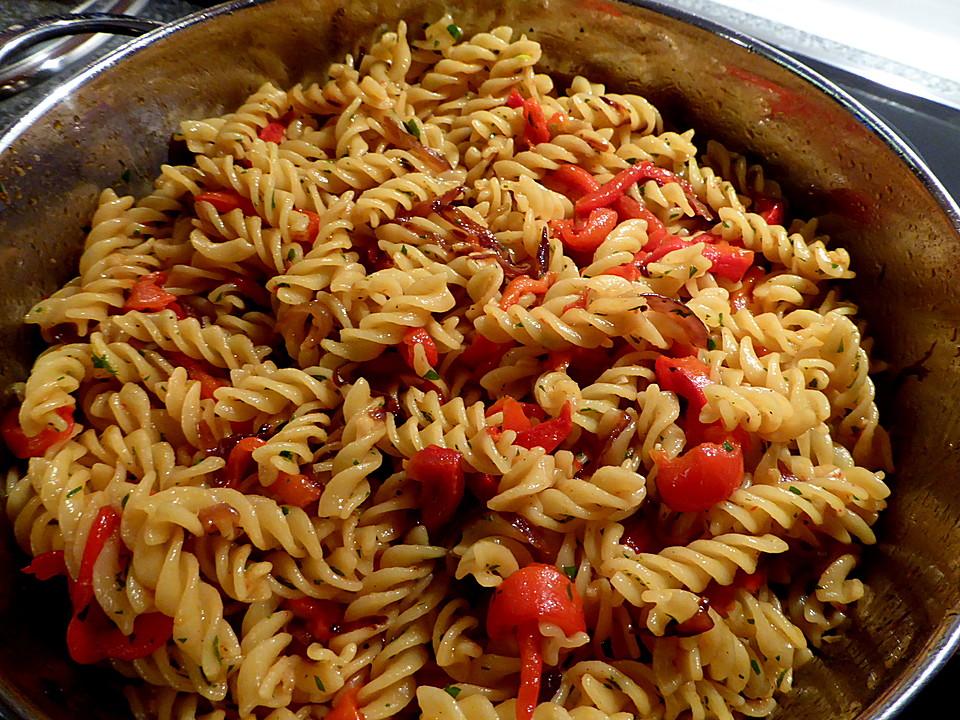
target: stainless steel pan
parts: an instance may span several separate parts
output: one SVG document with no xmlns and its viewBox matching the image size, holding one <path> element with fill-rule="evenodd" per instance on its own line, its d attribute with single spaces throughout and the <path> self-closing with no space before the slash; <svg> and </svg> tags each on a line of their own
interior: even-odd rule
<svg viewBox="0 0 960 720">
<path fill-rule="evenodd" d="M 457 22 L 468 32 L 507 22 L 543 42 L 548 69 L 559 77 L 582 73 L 621 89 L 646 93 L 673 123 L 760 157 L 806 213 L 823 216 L 823 227 L 852 251 L 858 278 L 849 288 L 876 339 L 875 355 L 889 362 L 891 370 L 879 379 L 886 422 L 892 431 L 897 465 L 892 505 L 880 523 L 880 543 L 865 554 L 863 573 L 871 589 L 844 635 L 801 671 L 800 689 L 783 703 L 777 718 L 891 718 L 960 642 L 960 341 L 960 241 L 958 211 L 910 150 L 864 109 L 824 81 L 769 48 L 651 1 L 635 6 L 597 0 L 485 0 L 452 6 Z M 265 79 L 284 86 L 321 77 L 326 66 L 402 17 L 414 25 L 451 7 L 440 0 L 246 0 L 203 12 L 139 38 L 59 89 L 0 140 L 0 390 L 8 403 L 10 383 L 23 379 L 35 348 L 19 320 L 29 306 L 73 275 L 79 244 L 100 187 L 110 185 L 135 193 L 145 188 L 167 155 L 169 138 L 180 118 L 198 118 L 230 110 Z M 66 610 L 16 571 L 22 560 L 9 543 L 0 555 L 0 695 L 14 718 L 111 718 L 127 716 L 113 676 L 66 662 L 62 638 Z"/>
</svg>

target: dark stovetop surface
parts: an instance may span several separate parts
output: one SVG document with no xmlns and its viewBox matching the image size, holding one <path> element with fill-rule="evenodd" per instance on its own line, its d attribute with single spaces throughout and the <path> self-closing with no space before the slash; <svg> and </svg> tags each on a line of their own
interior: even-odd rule
<svg viewBox="0 0 960 720">
<path fill-rule="evenodd" d="M 960 203 L 960 165 L 957 161 L 960 144 L 960 111 L 885 87 L 820 62 L 799 58 L 846 90 L 884 120 L 908 142 L 955 199 Z M 899 716 L 903 720 L 918 720 L 930 717 L 946 717 L 956 711 L 949 711 L 944 716 L 944 710 L 954 705 L 955 689 L 960 683 L 960 656 L 954 657 Z M 64 0 L 20 0 L 16 2 L 0 1 L 0 30 L 17 21 L 53 11 L 63 12 L 78 3 Z M 213 0 L 153 0 L 141 16 L 157 20 L 170 21 L 217 3 Z M 7 126 L 51 89 L 54 81 L 48 81 L 20 95 L 0 101 L 0 131 Z M 120 40 L 104 47 L 116 47 Z"/>
</svg>

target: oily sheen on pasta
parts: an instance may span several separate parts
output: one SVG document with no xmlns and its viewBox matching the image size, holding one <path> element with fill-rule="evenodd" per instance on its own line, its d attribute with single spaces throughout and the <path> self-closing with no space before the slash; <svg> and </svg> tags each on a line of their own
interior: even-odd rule
<svg viewBox="0 0 960 720">
<path fill-rule="evenodd" d="M 47 342 L 3 427 L 7 444 L 26 461 L 6 479 L 6 511 L 36 576 L 68 587 L 74 612 L 61 620 L 74 660 L 109 663 L 127 677 L 135 717 L 186 720 L 421 717 L 427 720 L 733 718 L 766 716 L 819 645 L 830 641 L 865 587 L 851 575 L 887 498 L 888 440 L 878 421 L 868 354 L 851 304 L 840 299 L 832 282 L 852 277 L 848 254 L 817 233 L 817 222 L 799 219 L 761 168 L 714 143 L 695 147 L 693 130 L 670 130 L 650 102 L 577 76 L 564 88 L 536 70 L 541 46 L 505 26 L 469 38 L 447 16 L 410 35 L 406 25 L 381 36 L 365 55 L 331 66 L 326 83 L 283 91 L 267 83 L 229 116 L 184 122 L 178 136 L 193 162 L 163 167 L 152 193 L 139 200 L 103 190 L 75 279 L 28 312 Z"/>
</svg>

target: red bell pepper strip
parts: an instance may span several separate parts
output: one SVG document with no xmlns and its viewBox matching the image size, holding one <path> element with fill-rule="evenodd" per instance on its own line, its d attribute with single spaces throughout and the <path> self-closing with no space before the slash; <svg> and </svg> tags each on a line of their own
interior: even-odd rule
<svg viewBox="0 0 960 720">
<path fill-rule="evenodd" d="M 671 171 L 656 166 L 645 160 L 620 171 L 610 180 L 591 193 L 580 198 L 576 203 L 575 208 L 578 214 L 585 215 L 596 208 L 609 206 L 617 199 L 624 196 L 628 188 L 641 181 L 651 179 L 661 186 L 670 183 L 679 183 L 695 212 L 704 217 L 712 217 L 710 211 L 697 196 L 691 184 Z"/>
<path fill-rule="evenodd" d="M 499 304 L 501 309 L 505 309 L 511 305 L 518 303 L 524 295 L 529 293 L 541 295 L 547 292 L 553 279 L 552 274 L 548 273 L 544 278 L 538 279 L 534 279 L 524 275 L 518 276 L 509 282 L 504 290 Z"/>
<path fill-rule="evenodd" d="M 228 457 L 221 486 L 236 489 L 246 475 L 254 451 L 266 444 L 266 441 L 258 437 L 247 437 L 240 440 L 231 450 Z"/>
<path fill-rule="evenodd" d="M 120 529 L 120 514 L 110 506 L 104 506 L 99 511 L 92 525 L 85 543 L 78 575 L 70 590 L 71 599 L 76 613 L 87 606 L 94 598 L 93 582 L 94 566 L 102 551 L 108 539 Z"/>
<path fill-rule="evenodd" d="M 285 138 L 287 127 L 282 123 L 274 121 L 267 124 L 258 134 L 259 139 L 277 144 Z"/>
<path fill-rule="evenodd" d="M 731 245 L 725 242 L 716 242 L 716 237 L 705 233 L 688 240 L 677 236 L 669 236 L 643 259 L 644 270 L 650 263 L 658 261 L 671 252 L 689 247 L 702 242 L 704 246 L 702 252 L 703 257 L 711 262 L 710 272 L 739 283 L 747 271 L 753 265 L 754 257 L 753 251 Z"/>
<path fill-rule="evenodd" d="M 524 98 L 515 87 L 511 92 L 506 101 L 506 105 L 511 108 L 516 109 L 522 107 L 524 103 Z"/>
<path fill-rule="evenodd" d="M 608 208 L 597 208 L 589 213 L 587 219 L 577 226 L 577 223 L 570 219 L 550 221 L 551 226 L 558 235 L 566 248 L 580 252 L 593 252 L 598 248 L 617 224 L 618 216 L 616 212 Z"/>
<path fill-rule="evenodd" d="M 478 500 L 485 503 L 497 495 L 499 490 L 500 477 L 491 474 L 481 473 L 469 473 L 466 478 L 466 485 Z"/>
<path fill-rule="evenodd" d="M 658 469 L 657 486 L 662 500 L 670 509 L 680 512 L 695 512 L 709 509 L 717 503 L 727 499 L 741 484 L 744 474 L 743 452 L 738 444 L 728 441 L 721 444 L 703 442 L 675 459 L 671 459 L 659 450 L 654 450 L 651 454 Z"/>
<path fill-rule="evenodd" d="M 530 720 L 537 705 L 542 675 L 542 636 L 539 623 L 546 622 L 556 625 L 568 636 L 585 631 L 585 619 L 582 600 L 571 580 L 554 566 L 538 563 L 531 563 L 508 576 L 494 592 L 487 614 L 487 635 L 495 641 L 517 636 L 521 661 L 521 673 L 517 704 L 517 720 Z"/>
<path fill-rule="evenodd" d="M 281 471 L 271 488 L 284 504 L 303 508 L 318 500 L 322 495 L 323 487 L 317 480 L 305 474 L 292 475 Z"/>
<path fill-rule="evenodd" d="M 523 106 L 522 113 L 524 121 L 524 139 L 529 146 L 532 147 L 540 143 L 547 142 L 551 139 L 546 118 L 541 105 L 536 99 L 531 97 L 523 101 Z"/>
<path fill-rule="evenodd" d="M 738 287 L 731 291 L 729 296 L 731 309 L 737 311 L 745 308 L 752 298 L 753 292 L 757 284 L 765 277 L 766 273 L 760 266 L 753 265 L 745 274 Z"/>
<path fill-rule="evenodd" d="M 244 215 L 257 215 L 256 210 L 251 200 L 234 190 L 211 190 L 198 193 L 194 198 L 194 202 L 206 202 L 210 204 L 220 213 L 227 213 L 238 208 L 242 210 Z"/>
<path fill-rule="evenodd" d="M 90 664 L 107 658 L 131 661 L 147 656 L 166 644 L 172 634 L 174 619 L 160 612 L 146 613 L 135 617 L 132 634 L 128 636 L 112 623 L 94 599 L 93 577 L 96 563 L 108 540 L 119 532 L 120 516 L 111 506 L 104 506 L 98 513 L 91 526 L 85 545 L 77 578 L 69 578 L 62 550 L 52 551 L 39 555 L 23 570 L 43 580 L 62 574 L 68 576 L 68 585 L 73 611 L 66 635 L 68 650 L 72 659 L 79 663 Z"/>
<path fill-rule="evenodd" d="M 724 616 L 734 609 L 736 593 L 741 588 L 746 590 L 751 594 L 756 594 L 767 582 L 766 573 L 761 570 L 748 575 L 743 569 L 738 569 L 731 585 L 719 585 L 713 580 L 704 591 L 703 595 L 709 600 L 711 607 Z"/>
<path fill-rule="evenodd" d="M 616 211 L 620 222 L 630 219 L 641 219 L 647 223 L 647 234 L 648 240 L 642 249 L 649 251 L 656 249 L 665 239 L 672 237 L 661 220 L 640 202 L 630 196 L 624 195 L 613 202 L 612 206 Z"/>
<path fill-rule="evenodd" d="M 434 445 L 430 445 L 415 453 L 406 463 L 406 471 L 411 478 L 421 484 L 421 518 L 426 529 L 431 532 L 438 530 L 452 517 L 462 501 L 465 487 L 465 478 L 462 462 L 462 455 L 459 451 Z"/>
<path fill-rule="evenodd" d="M 325 720 L 365 720 L 365 717 L 359 709 L 358 701 L 357 697 L 361 688 L 358 685 L 344 691 L 336 701 L 331 711 L 325 716 Z"/>
<path fill-rule="evenodd" d="M 323 600 L 306 597 L 284 600 L 284 606 L 293 612 L 296 617 L 305 622 L 306 629 L 316 642 L 326 644 L 337 634 L 339 627 L 343 621 L 343 612 L 340 604 L 329 600 Z"/>
<path fill-rule="evenodd" d="M 569 194 L 573 194 L 577 199 L 593 192 L 599 188 L 600 184 L 592 174 L 580 166 L 571 164 L 563 164 L 550 173 L 550 179 L 560 183 L 566 187 Z"/>
<path fill-rule="evenodd" d="M 715 383 L 710 376 L 710 369 L 695 356 L 690 356 L 674 358 L 661 355 L 656 360 L 654 366 L 657 381 L 661 389 L 673 392 L 695 406 L 698 412 L 706 403 L 704 388 Z"/>
<path fill-rule="evenodd" d="M 134 283 L 124 304 L 124 310 L 129 311 L 133 310 L 140 311 L 158 312 L 176 301 L 177 297 L 161 287 L 167 282 L 167 274 L 163 272 L 154 272 L 141 277 Z"/>
<path fill-rule="evenodd" d="M 42 553 L 34 557 L 26 567 L 22 568 L 22 572 L 33 575 L 39 580 L 43 581 L 59 575 L 67 575 L 67 570 L 64 557 L 64 553 L 61 549 Z"/>
<path fill-rule="evenodd" d="M 768 225 L 782 225 L 785 218 L 786 210 L 785 203 L 765 196 L 760 196 L 755 199 L 754 211 L 762 217 L 766 221 Z"/>
<path fill-rule="evenodd" d="M 430 367 L 435 367 L 439 358 L 438 351 L 435 342 L 426 330 L 421 327 L 416 328 L 408 328 L 403 337 L 399 348 L 400 352 L 408 366 L 413 370 L 415 366 L 415 348 L 420 345 L 423 348 L 427 362 Z"/>
<path fill-rule="evenodd" d="M 174 619 L 161 612 L 153 612 L 139 615 L 135 618 L 132 632 L 130 636 L 125 635 L 120 629 L 111 623 L 106 631 L 98 634 L 97 645 L 104 658 L 110 658 L 128 662 L 145 657 L 165 645 L 172 635 Z"/>
<path fill-rule="evenodd" d="M 6 413 L 0 426 L 0 434 L 8 447 L 15 456 L 21 459 L 43 456 L 47 451 L 69 440 L 73 433 L 75 426 L 75 422 L 73 416 L 75 408 L 71 406 L 58 408 L 54 412 L 65 421 L 66 427 L 62 430 L 57 430 L 51 426 L 46 427 L 35 436 L 27 436 L 22 429 L 19 422 L 19 408 L 13 407 Z"/>
<path fill-rule="evenodd" d="M 630 281 L 636 281 L 641 275 L 640 269 L 632 262 L 610 268 L 600 273 L 603 275 L 612 275 L 622 277 Z"/>
<path fill-rule="evenodd" d="M 170 357 L 171 361 L 186 369 L 190 379 L 199 382 L 201 387 L 201 397 L 207 399 L 214 399 L 216 390 L 230 385 L 228 380 L 215 376 L 208 371 L 208 366 L 203 362 L 181 353 L 171 353 Z"/>
<path fill-rule="evenodd" d="M 509 430 L 520 431 L 529 428 L 532 424 L 527 413 L 527 408 L 528 404 L 520 402 L 509 396 L 503 396 L 487 409 L 485 416 L 489 417 L 502 411 L 503 417 L 503 421 L 500 426 L 503 431 Z"/>
<path fill-rule="evenodd" d="M 300 233 L 297 233 L 293 240 L 298 243 L 312 246 L 318 236 L 321 222 L 321 217 L 317 213 L 306 210 L 295 210 L 308 218 L 308 224 L 306 229 Z"/>
<path fill-rule="evenodd" d="M 564 404 L 558 417 L 532 426 L 518 432 L 514 444 L 525 448 L 542 447 L 548 455 L 553 452 L 569 436 L 573 426 L 571 405 L 569 401 Z"/>
</svg>

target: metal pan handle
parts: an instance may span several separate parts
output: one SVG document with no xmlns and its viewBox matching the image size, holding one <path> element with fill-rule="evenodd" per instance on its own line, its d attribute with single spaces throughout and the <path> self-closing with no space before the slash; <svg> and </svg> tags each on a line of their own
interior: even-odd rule
<svg viewBox="0 0 960 720">
<path fill-rule="evenodd" d="M 72 14 L 44 17 L 13 26 L 0 33 L 0 68 L 19 52 L 42 42 L 67 36 L 97 33 L 106 33 L 130 36 L 138 36 L 164 26 L 161 22 L 108 13 L 76 13 Z M 32 83 L 30 77 L 22 76 L 6 80 L 0 87 L 0 98 L 9 96 L 26 88 Z"/>
</svg>

